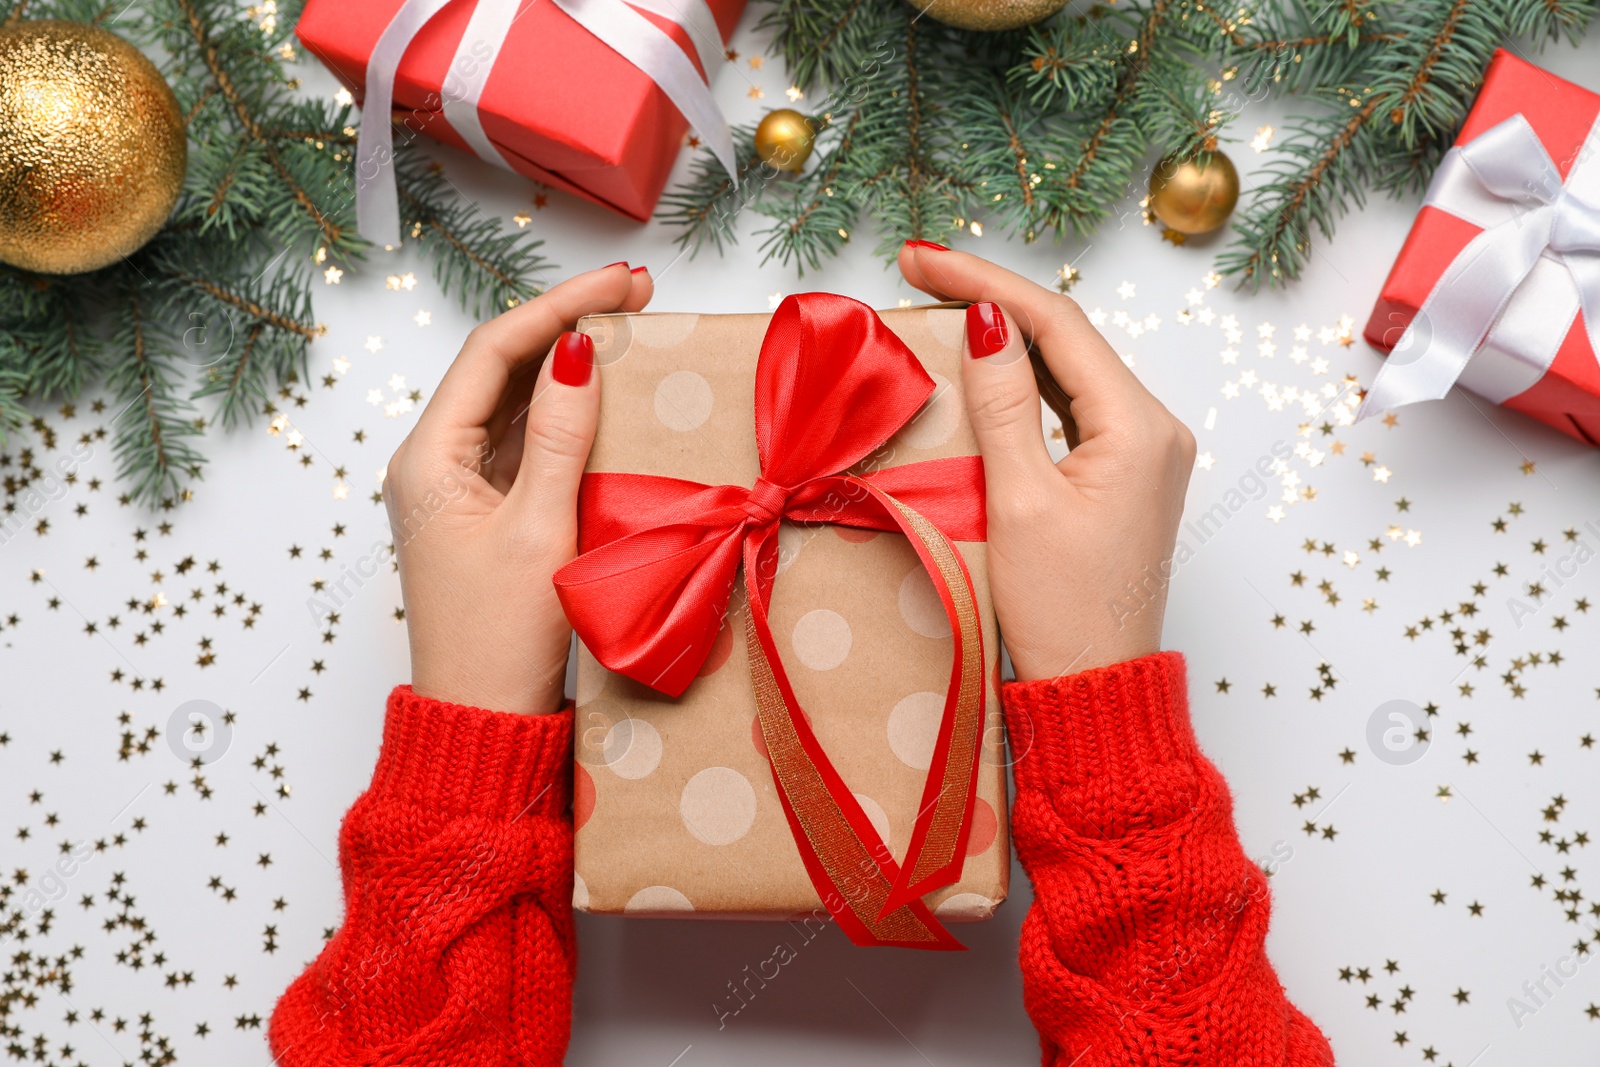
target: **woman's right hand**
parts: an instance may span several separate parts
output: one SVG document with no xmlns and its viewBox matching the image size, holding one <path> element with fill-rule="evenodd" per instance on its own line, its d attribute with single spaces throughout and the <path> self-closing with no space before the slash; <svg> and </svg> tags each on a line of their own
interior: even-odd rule
<svg viewBox="0 0 1600 1067">
<path fill-rule="evenodd" d="M 569 330 L 586 314 L 641 310 L 654 292 L 648 272 L 619 263 L 578 275 L 473 330 L 415 426 L 389 462 L 383 493 L 394 534 L 411 649 L 413 690 L 421 696 L 498 711 L 539 714 L 560 708 L 571 631 L 551 583 L 551 574 L 577 554 L 577 494 L 597 426 L 600 384 L 592 369 L 592 341 Z"/>
<path fill-rule="evenodd" d="M 1141 384 L 1072 300 L 975 256 L 929 244 L 906 244 L 898 259 L 907 282 L 937 298 L 970 301 L 967 320 L 968 358 L 962 375 L 969 413 L 984 462 L 987 490 L 989 579 L 998 622 L 1019 681 L 1051 678 L 1131 659 L 1158 651 L 1177 529 L 1196 452 L 1194 435 Z M 1051 462 L 1040 428 L 1040 395 L 1026 350 L 1030 341 L 1071 401 L 1066 433 L 1072 451 L 1058 463 Z"/>
</svg>

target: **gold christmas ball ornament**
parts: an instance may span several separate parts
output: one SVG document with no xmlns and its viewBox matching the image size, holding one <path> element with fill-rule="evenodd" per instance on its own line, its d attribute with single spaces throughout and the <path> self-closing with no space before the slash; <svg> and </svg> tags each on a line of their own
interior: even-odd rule
<svg viewBox="0 0 1600 1067">
<path fill-rule="evenodd" d="M 160 229 L 171 213 L 183 184 L 187 150 L 183 119 L 174 95 L 152 62 L 126 41 L 98 27 L 61 20 L 22 21 L 0 30 L 0 261 L 29 271 L 68 275 L 101 268 L 138 249 Z"/>
<path fill-rule="evenodd" d="M 940 22 L 961 29 L 979 31 L 999 31 L 1015 29 L 1035 23 L 1061 10 L 1068 0 L 907 0 L 912 6 Z"/>
<path fill-rule="evenodd" d="M 814 146 L 815 132 L 806 116 L 792 109 L 775 109 L 764 117 L 756 129 L 754 140 L 757 154 L 767 164 L 777 169 L 798 173 L 809 157 Z"/>
<path fill-rule="evenodd" d="M 1180 234 L 1195 235 L 1213 232 L 1225 223 L 1236 205 L 1240 188 L 1238 174 L 1230 159 L 1218 150 L 1179 164 L 1170 156 L 1157 163 L 1150 176 L 1148 205 L 1152 213 L 1166 226 Z"/>
</svg>

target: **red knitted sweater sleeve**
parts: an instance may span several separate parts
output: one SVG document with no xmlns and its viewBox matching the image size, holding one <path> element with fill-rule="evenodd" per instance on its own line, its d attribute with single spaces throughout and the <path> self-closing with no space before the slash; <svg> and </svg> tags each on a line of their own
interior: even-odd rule
<svg viewBox="0 0 1600 1067">
<path fill-rule="evenodd" d="M 1264 952 L 1270 902 L 1265 875 L 1244 853 L 1233 823 L 1230 796 L 1221 775 L 1200 752 L 1188 718 L 1183 660 L 1175 653 L 1163 653 L 1050 681 L 1008 684 L 1003 695 L 1015 763 L 1013 834 L 1021 863 L 1033 882 L 1035 899 L 1023 925 L 1020 949 L 1026 1007 L 1040 1033 L 1046 1067 L 1210 1066 L 1239 1063 L 1326 1067 L 1334 1062 L 1328 1042 L 1309 1019 L 1290 1004 Z"/>
<path fill-rule="evenodd" d="M 371 785 L 346 814 L 339 837 L 346 910 L 343 925 L 312 965 L 288 989 L 273 1012 L 268 1040 L 281 1067 L 349 1067 L 378 1064 L 465 1067 L 515 1063 L 535 1067 L 560 1064 L 569 1036 L 575 953 L 572 913 L 572 828 L 569 809 L 572 716 L 570 709 L 543 717 L 510 715 L 421 698 L 402 685 L 389 698 L 382 748 Z"/>
</svg>

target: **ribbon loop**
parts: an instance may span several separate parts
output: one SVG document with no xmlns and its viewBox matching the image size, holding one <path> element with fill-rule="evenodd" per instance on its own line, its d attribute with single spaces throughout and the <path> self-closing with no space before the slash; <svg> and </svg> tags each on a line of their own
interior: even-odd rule
<svg viewBox="0 0 1600 1067">
<path fill-rule="evenodd" d="M 677 697 L 692 683 L 722 624 L 741 564 L 747 601 L 746 644 L 758 713 L 777 789 L 802 859 L 822 902 L 855 943 L 960 949 L 920 897 L 959 878 L 971 824 L 985 703 L 982 627 L 971 579 L 952 541 L 984 539 L 982 464 L 977 456 L 905 464 L 861 476 L 844 472 L 878 449 L 930 399 L 935 384 L 905 344 L 863 303 L 829 294 L 805 294 L 785 300 L 771 318 L 756 370 L 755 421 L 761 472 L 750 489 L 631 474 L 588 472 L 580 497 L 580 555 L 554 575 L 556 591 L 576 632 L 603 666 Z M 927 568 L 951 624 L 954 652 L 941 726 L 910 843 L 898 864 L 812 733 L 788 680 L 767 620 L 778 520 L 786 516 L 797 521 L 832 522 L 903 533 Z"/>
<path fill-rule="evenodd" d="M 1600 165 L 1600 120 L 1592 127 L 1565 180 L 1524 115 L 1516 114 L 1446 154 L 1435 175 L 1424 203 L 1482 228 L 1448 266 L 1412 318 L 1375 379 L 1357 415 L 1358 420 L 1417 401 L 1444 397 L 1506 318 L 1528 318 L 1513 313 L 1513 302 L 1532 302 L 1533 276 L 1544 258 L 1560 264 L 1576 292 L 1593 350 L 1600 355 Z M 1541 374 L 1550 365 L 1561 338 L 1543 346 Z M 1542 321 L 1564 331 L 1571 315 L 1545 314 Z M 1485 381 L 1507 375 L 1482 374 Z"/>
<path fill-rule="evenodd" d="M 1600 254 L 1600 205 L 1586 200 L 1577 192 L 1564 189 L 1554 204 L 1555 216 L 1551 229 L 1549 245 L 1550 250 L 1564 257 L 1579 253 Z"/>
</svg>

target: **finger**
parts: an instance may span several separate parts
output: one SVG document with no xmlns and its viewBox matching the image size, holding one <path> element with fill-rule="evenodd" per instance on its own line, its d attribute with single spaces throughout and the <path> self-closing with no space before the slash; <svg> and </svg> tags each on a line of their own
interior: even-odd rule
<svg viewBox="0 0 1600 1067">
<path fill-rule="evenodd" d="M 1029 485 L 1055 473 L 1043 439 L 1039 393 L 1022 336 L 1009 323 L 999 305 L 987 301 L 971 304 L 966 311 L 966 341 L 968 358 L 963 361 L 962 379 L 969 416 L 984 462 L 985 479 L 992 500 L 1020 500 L 1037 491 Z"/>
<path fill-rule="evenodd" d="M 508 433 L 526 412 L 543 361 L 542 354 L 540 359 L 522 364 L 513 374 L 506 393 L 487 425 L 491 440 L 520 452 L 521 426 L 515 426 L 515 433 Z M 653 297 L 653 281 L 646 267 L 641 266 L 630 269 L 630 290 L 618 310 L 630 313 L 641 311 Z"/>
<path fill-rule="evenodd" d="M 582 475 L 596 432 L 599 408 L 599 377 L 594 371 L 594 343 L 588 335 L 569 331 L 559 337 L 538 378 L 527 414 L 520 465 L 507 502 L 525 528 L 539 527 L 570 540 L 575 538 L 577 497 Z"/>
<path fill-rule="evenodd" d="M 1153 398 L 1087 319 L 1075 301 L 974 255 L 910 244 L 900 252 L 900 266 L 908 283 L 939 298 L 999 303 L 1013 326 L 1037 347 L 1052 376 L 1073 400 L 1072 414 L 1085 441 L 1117 421 L 1117 415 L 1142 408 Z"/>
<path fill-rule="evenodd" d="M 526 433 L 525 418 L 545 360 L 541 357 L 520 366 L 513 374 L 500 404 L 487 424 L 488 436 L 495 458 L 491 471 L 491 481 L 501 492 L 507 492 L 515 479 L 520 462 Z M 646 267 L 633 267 L 630 273 L 630 289 L 619 310 L 631 313 L 642 310 L 653 296 L 653 282 Z"/>
<path fill-rule="evenodd" d="M 641 311 L 654 296 L 654 280 L 646 266 L 633 267 L 630 272 L 631 284 L 630 292 L 621 305 L 620 310 L 631 313 Z"/>
<path fill-rule="evenodd" d="M 467 428 L 485 426 L 500 406 L 508 385 L 519 368 L 547 353 L 559 334 L 586 314 L 617 311 L 632 293 L 634 277 L 622 262 L 568 279 L 538 297 L 473 329 L 418 422 L 417 430 L 426 436 Z"/>
</svg>

